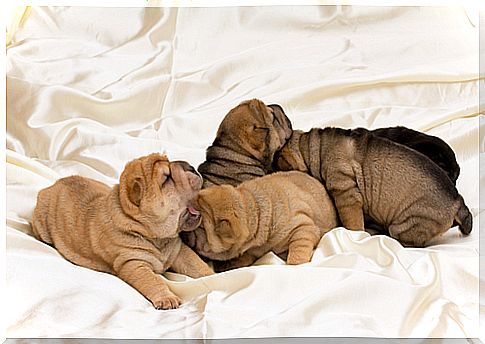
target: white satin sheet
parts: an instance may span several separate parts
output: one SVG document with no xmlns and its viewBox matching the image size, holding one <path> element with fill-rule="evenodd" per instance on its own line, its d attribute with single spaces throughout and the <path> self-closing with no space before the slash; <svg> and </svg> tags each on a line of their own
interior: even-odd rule
<svg viewBox="0 0 485 344">
<path fill-rule="evenodd" d="M 263 7 L 191 8 L 33 8 L 7 50 L 7 286 L 6 291 L 7 337 L 186 338 L 233 338 L 294 336 L 397 337 L 477 337 L 479 333 L 478 194 L 480 174 L 479 161 L 478 70 L 478 25 L 459 7 L 413 7 L 269 6 Z M 404 248 L 391 238 L 337 228 L 323 237 L 310 263 L 300 266 L 288 266 L 272 253 L 265 256 L 252 266 L 195 280 L 171 272 L 164 275 L 173 290 L 184 299 L 178 310 L 158 311 L 134 289 L 116 277 L 73 265 L 61 257 L 55 250 L 31 237 L 29 224 L 38 191 L 64 176 L 78 174 L 114 184 L 127 161 L 152 152 L 166 152 L 171 159 L 182 159 L 199 166 L 223 116 L 241 101 L 252 98 L 282 105 L 296 130 L 327 126 L 375 128 L 402 125 L 443 138 L 454 150 L 462 170 L 457 186 L 474 216 L 474 228 L 470 237 L 463 237 L 455 227 L 425 249 Z"/>
</svg>

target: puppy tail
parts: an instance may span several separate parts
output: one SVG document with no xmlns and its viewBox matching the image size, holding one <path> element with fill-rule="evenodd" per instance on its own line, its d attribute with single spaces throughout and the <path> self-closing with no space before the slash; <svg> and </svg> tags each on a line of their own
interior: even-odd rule
<svg viewBox="0 0 485 344">
<path fill-rule="evenodd" d="M 455 216 L 453 225 L 458 225 L 461 232 L 465 235 L 469 235 L 472 230 L 473 221 L 472 216 L 468 208 L 465 204 L 463 199 L 460 195 L 460 201 L 459 199 L 460 204 L 457 212 Z"/>
</svg>

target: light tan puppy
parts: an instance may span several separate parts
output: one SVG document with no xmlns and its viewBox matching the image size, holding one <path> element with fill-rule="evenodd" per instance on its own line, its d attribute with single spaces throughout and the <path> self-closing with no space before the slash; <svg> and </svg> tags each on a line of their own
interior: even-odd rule
<svg viewBox="0 0 485 344">
<path fill-rule="evenodd" d="M 250 265 L 257 259 L 270 251 L 279 254 L 288 251 L 287 264 L 300 264 L 310 261 L 314 249 L 324 234 L 338 225 L 336 210 L 323 185 L 315 179 L 301 172 L 281 172 L 244 182 L 237 187 L 226 185 L 214 186 L 201 190 L 193 205 L 202 213 L 202 225 L 194 231 L 182 234 L 183 240 L 199 254 L 214 260 L 229 262 L 214 266 L 219 271 Z"/>
<path fill-rule="evenodd" d="M 78 176 L 62 178 L 53 185 L 39 192 L 37 202 L 32 221 L 33 231 L 36 237 L 53 246 L 68 260 L 78 265 L 115 275 L 131 285 L 152 302 L 156 309 L 168 309 L 178 307 L 181 301 L 168 287 L 159 274 L 170 268 L 175 271 L 196 278 L 214 273 L 190 248 L 183 244 L 179 236 L 180 231 L 189 231 L 194 229 L 200 224 L 200 213 L 191 206 L 190 201 L 201 188 L 201 179 L 190 165 L 184 162 L 169 162 L 166 156 L 151 154 L 128 163 L 121 175 L 119 184 L 111 188 L 95 180 Z"/>
<path fill-rule="evenodd" d="M 419 247 L 425 246 L 433 238 L 445 232 L 453 225 L 458 225 L 461 232 L 467 236 L 472 229 L 472 216 L 464 201 L 446 172 L 426 156 L 405 146 L 375 135 L 363 128 L 352 129 L 328 128 L 321 129 L 315 128 L 307 132 L 295 130 L 287 144 L 275 156 L 275 164 L 279 170 L 297 170 L 305 172 L 321 181 L 334 199 L 342 223 L 347 229 L 364 230 L 364 218 L 369 218 L 389 231 L 390 235 L 405 245 Z"/>
</svg>

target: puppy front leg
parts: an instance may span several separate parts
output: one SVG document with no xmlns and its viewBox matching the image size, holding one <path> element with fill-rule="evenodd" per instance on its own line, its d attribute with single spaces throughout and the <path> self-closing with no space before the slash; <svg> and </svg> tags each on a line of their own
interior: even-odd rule
<svg viewBox="0 0 485 344">
<path fill-rule="evenodd" d="M 315 225 L 301 225 L 295 229 L 289 240 L 288 255 L 286 260 L 288 265 L 296 265 L 306 263 L 310 261 L 314 250 L 320 239 L 319 230 Z"/>
<path fill-rule="evenodd" d="M 117 276 L 129 284 L 136 289 L 150 301 L 151 301 L 156 309 L 171 309 L 178 308 L 181 302 L 180 298 L 170 291 L 167 285 L 163 280 L 161 276 L 156 274 L 148 262 L 140 260 L 127 260 L 118 267 L 115 271 Z"/>
<path fill-rule="evenodd" d="M 180 250 L 175 260 L 172 264 L 171 268 L 176 272 L 186 275 L 193 278 L 197 278 L 207 276 L 214 274 L 214 271 L 188 246 L 182 243 Z"/>
<path fill-rule="evenodd" d="M 342 169 L 329 172 L 326 183 L 327 189 L 334 199 L 336 208 L 343 226 L 348 229 L 355 230 L 364 230 L 363 198 L 356 181 L 356 177 L 352 170 L 348 171 Z"/>
</svg>

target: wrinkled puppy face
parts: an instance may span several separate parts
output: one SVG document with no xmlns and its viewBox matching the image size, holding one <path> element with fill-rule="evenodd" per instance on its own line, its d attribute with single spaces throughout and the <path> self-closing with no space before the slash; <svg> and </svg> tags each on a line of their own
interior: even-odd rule
<svg viewBox="0 0 485 344">
<path fill-rule="evenodd" d="M 284 145 L 291 135 L 292 131 L 291 123 L 280 106 L 275 104 L 267 106 L 260 100 L 255 99 L 243 102 L 229 112 L 224 119 L 221 124 L 218 131 L 216 141 L 218 140 L 226 146 L 238 152 L 242 152 L 246 155 L 251 157 L 261 162 L 264 166 L 270 168 L 274 153 Z"/>
<path fill-rule="evenodd" d="M 202 190 L 194 200 L 194 206 L 202 215 L 202 221 L 199 227 L 194 231 L 182 234 L 183 241 L 201 255 L 214 260 L 227 260 L 237 257 L 240 253 L 240 247 L 246 240 L 249 234 L 242 211 L 242 201 L 239 194 L 234 187 L 227 185 L 213 186 Z"/>
<path fill-rule="evenodd" d="M 142 224 L 146 229 L 145 236 L 153 238 L 169 238 L 176 237 L 180 231 L 189 231 L 195 229 L 201 221 L 200 213 L 192 206 L 190 200 L 194 198 L 201 187 L 202 180 L 193 167 L 182 161 L 169 162 L 168 157 L 155 153 L 133 160 L 127 164 L 120 178 L 120 202 L 124 212 Z"/>
</svg>

